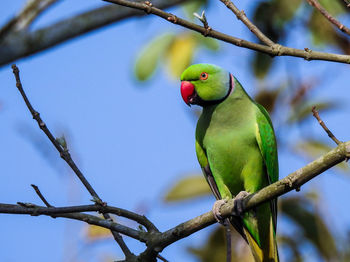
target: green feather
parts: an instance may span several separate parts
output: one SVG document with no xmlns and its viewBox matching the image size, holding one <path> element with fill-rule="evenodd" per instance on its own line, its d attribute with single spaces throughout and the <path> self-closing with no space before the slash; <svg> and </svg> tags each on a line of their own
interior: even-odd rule
<svg viewBox="0 0 350 262">
<path fill-rule="evenodd" d="M 196 150 L 198 160 L 204 171 L 208 165 L 221 198 L 232 198 L 241 191 L 246 191 L 253 193 L 278 180 L 278 166 L 276 141 L 271 121 L 268 114 L 264 108 L 253 101 L 245 91 L 239 82 L 225 70 L 214 65 L 204 64 L 199 64 L 188 67 L 181 76 L 181 80 L 190 82 L 194 85 L 195 93 L 204 101 L 219 101 L 213 104 L 202 103 L 203 110 L 196 127 Z M 266 203 L 244 214 L 241 223 L 243 230 L 239 230 L 235 222 L 234 227 L 248 240 L 256 261 L 278 261 L 278 256 L 275 236 L 276 218 L 276 199 L 270 203 Z M 204 72 L 208 74 L 208 78 L 203 80 L 200 76 Z M 208 181 L 208 172 L 204 173 Z"/>
</svg>

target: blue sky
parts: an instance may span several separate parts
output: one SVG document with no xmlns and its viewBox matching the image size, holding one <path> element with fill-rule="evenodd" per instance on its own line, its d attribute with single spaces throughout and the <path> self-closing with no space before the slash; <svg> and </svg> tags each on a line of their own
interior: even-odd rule
<svg viewBox="0 0 350 262">
<path fill-rule="evenodd" d="M 211 209 L 214 198 L 206 198 L 182 204 L 165 205 L 162 199 L 167 190 L 180 178 L 190 173 L 199 173 L 194 147 L 194 135 L 195 123 L 189 109 L 180 98 L 179 87 L 180 83 L 169 78 L 165 70 L 159 69 L 151 81 L 141 84 L 134 79 L 132 71 L 134 61 L 139 49 L 156 35 L 166 31 L 179 32 L 183 29 L 155 17 L 130 19 L 75 39 L 42 53 L 16 62 L 21 72 L 22 82 L 29 98 L 55 136 L 65 134 L 73 156 L 87 178 L 104 201 L 116 206 L 137 211 L 147 210 L 147 215 L 162 231 Z M 30 116 L 16 88 L 10 65 L 0 67 L 0 75 L 1 165 L 0 203 L 32 202 L 41 204 L 29 184 L 37 184 L 51 204 L 56 206 L 88 204 L 91 197 L 55 152 Z M 122 257 L 122 253 L 113 241 L 105 242 L 93 246 L 83 241 L 83 223 L 45 217 L 33 217 L 1 214 L 0 261 L 95 261 L 108 254 L 114 258 Z M 336 98 L 341 100 L 345 106 L 335 114 L 322 115 L 339 139 L 348 140 L 349 108 L 345 105 L 350 96 L 347 87 L 347 65 L 314 61 L 309 63 L 301 59 L 282 57 L 267 79 L 273 83 L 280 77 L 289 73 L 288 68 L 299 67 L 303 80 L 319 72 L 329 73 L 315 95 L 320 98 Z M 343 226 L 350 227 L 350 213 L 342 207 L 349 198 L 350 179 L 347 175 L 328 171 L 301 189 L 320 188 L 326 205 L 327 221 L 334 223 L 334 230 L 341 232 Z M 222 52 L 212 53 L 198 49 L 194 62 L 208 62 L 220 65 L 233 72 L 250 94 L 255 94 L 257 83 L 249 67 L 251 51 L 221 43 Z M 216 3 L 208 9 L 207 16 L 211 26 L 229 34 L 256 40 L 222 4 Z M 35 28 L 97 5 L 95 1 L 85 1 L 63 2 L 45 14 L 34 24 Z M 195 261 L 185 250 L 184 246 L 201 244 L 213 226 L 165 249 L 163 255 L 172 261 Z M 280 154 L 280 173 L 282 177 L 304 165 L 306 161 L 283 150 Z M 326 136 L 316 122 L 309 121 L 299 132 L 292 132 L 289 139 L 297 141 L 299 137 L 312 133 L 316 135 Z M 24 2 L 17 0 L 6 3 L 6 8 L 0 8 L 0 22 L 5 22 Z M 309 36 L 292 32 L 296 40 L 291 39 L 288 44 L 302 48 L 309 43 Z M 127 239 L 127 243 L 135 253 L 141 251 L 143 246 L 132 240 Z M 246 8 L 248 4 L 240 3 L 240 8 Z M 44 145 L 45 151 L 38 149 L 38 145 Z M 177 14 L 182 15 L 181 10 L 173 9 Z"/>
</svg>

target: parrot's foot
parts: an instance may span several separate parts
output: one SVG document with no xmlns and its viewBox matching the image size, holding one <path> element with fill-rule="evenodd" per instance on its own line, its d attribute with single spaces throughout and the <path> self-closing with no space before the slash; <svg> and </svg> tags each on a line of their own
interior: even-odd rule
<svg viewBox="0 0 350 262">
<path fill-rule="evenodd" d="M 215 202 L 213 206 L 212 211 L 212 212 L 215 218 L 218 222 L 222 224 L 224 220 L 223 219 L 221 215 L 220 210 L 221 206 L 225 204 L 226 202 L 227 204 L 227 199 L 221 199 L 216 201 Z"/>
<path fill-rule="evenodd" d="M 234 199 L 234 208 L 233 215 L 237 216 L 241 216 L 243 212 L 243 200 L 247 195 L 248 197 L 249 193 L 245 191 L 242 191 L 238 193 Z"/>
</svg>

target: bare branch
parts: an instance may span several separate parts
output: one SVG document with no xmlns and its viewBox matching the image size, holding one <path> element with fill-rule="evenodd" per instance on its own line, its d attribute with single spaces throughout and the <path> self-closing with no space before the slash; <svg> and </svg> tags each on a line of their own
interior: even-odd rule
<svg viewBox="0 0 350 262">
<path fill-rule="evenodd" d="M 26 4 L 22 10 L 14 17 L 7 22 L 0 30 L 0 39 L 6 36 L 7 34 L 16 32 L 27 29 L 28 26 L 44 11 L 50 7 L 59 0 L 28 0 Z"/>
<path fill-rule="evenodd" d="M 98 195 L 95 191 L 72 159 L 70 154 L 67 148 L 61 146 L 61 144 L 54 137 L 44 122 L 41 118 L 39 113 L 33 108 L 24 91 L 21 82 L 19 74 L 19 70 L 16 65 L 12 65 L 13 72 L 15 76 L 16 80 L 16 86 L 21 94 L 26 105 L 31 114 L 38 124 L 40 129 L 43 131 L 60 154 L 61 158 L 68 164 L 86 188 L 93 198 L 96 204 L 101 205 L 105 205 L 105 204 Z M 111 231 L 116 241 L 119 245 L 127 258 L 130 257 L 134 257 L 134 256 L 126 245 L 121 236 L 115 231 Z M 108 213 L 104 213 L 103 215 L 105 219 L 111 219 Z"/>
<path fill-rule="evenodd" d="M 260 29 L 251 22 L 247 17 L 244 11 L 242 9 L 241 11 L 229 0 L 219 0 L 222 2 L 226 5 L 227 9 L 228 8 L 236 15 L 237 19 L 241 20 L 250 30 L 253 33 L 264 43 L 269 46 L 271 46 L 275 45 L 275 43 L 260 31 Z"/>
<path fill-rule="evenodd" d="M 318 111 L 316 110 L 316 106 L 313 106 L 312 109 L 313 115 L 317 120 L 322 127 L 330 138 L 338 145 L 342 143 L 342 142 L 337 139 L 334 135 L 328 128 L 320 117 Z"/>
<path fill-rule="evenodd" d="M 48 203 L 48 202 L 42 194 L 37 186 L 33 184 L 31 184 L 31 185 L 37 194 L 44 204 L 48 207 L 54 207 Z"/>
<path fill-rule="evenodd" d="M 318 1 L 319 0 L 306 0 L 310 5 L 314 7 L 330 22 L 334 25 L 340 30 L 348 35 L 350 35 L 350 29 L 344 25 L 335 18 L 325 9 L 322 6 Z"/>
<path fill-rule="evenodd" d="M 118 6 L 108 5 L 88 11 L 56 23 L 33 32 L 22 31 L 14 34 L 7 34 L 6 38 L 0 38 L 0 66 L 14 61 L 20 58 L 28 56 L 52 47 L 68 40 L 89 32 L 130 17 L 137 16 L 142 16 L 146 13 L 131 9 Z M 166 8 L 174 6 L 189 0 L 154 0 L 155 4 L 162 8 Z"/>
<path fill-rule="evenodd" d="M 154 257 L 166 247 L 173 243 L 194 233 L 216 222 L 212 212 L 210 211 L 197 217 L 183 223 L 162 233 L 158 231 L 153 231 L 145 232 L 132 229 L 114 222 L 108 219 L 104 219 L 94 216 L 85 214 L 79 212 L 96 211 L 113 213 L 124 216 L 141 223 L 145 224 L 145 218 L 131 212 L 113 207 L 93 205 L 55 208 L 56 207 L 43 207 L 30 204 L 13 205 L 5 204 L 0 204 L 0 213 L 40 215 L 46 215 L 58 217 L 64 217 L 83 221 L 87 223 L 96 225 L 107 228 L 121 233 L 138 240 L 147 244 L 146 250 L 137 257 L 143 261 L 148 261 L 144 258 Z M 334 149 L 302 168 L 290 174 L 284 178 L 246 197 L 243 203 L 243 210 L 247 211 L 261 204 L 286 193 L 292 190 L 299 190 L 301 186 L 313 178 L 339 163 L 343 161 L 350 156 L 350 141 L 340 144 Z M 234 200 L 232 199 L 221 207 L 220 212 L 223 218 L 231 216 L 234 209 Z"/>
<path fill-rule="evenodd" d="M 337 54 L 328 53 L 313 51 L 309 48 L 305 48 L 304 50 L 292 48 L 276 44 L 270 47 L 265 45 L 255 43 L 231 36 L 225 34 L 217 31 L 213 30 L 208 31 L 206 28 L 190 22 L 186 20 L 180 18 L 170 13 L 165 12 L 153 6 L 151 7 L 143 3 L 139 3 L 125 0 L 102 0 L 104 1 L 128 7 L 135 9 L 142 10 L 148 14 L 150 13 L 160 17 L 168 21 L 181 26 L 200 33 L 205 36 L 211 37 L 237 46 L 246 48 L 264 53 L 273 56 L 291 56 L 303 58 L 308 61 L 313 60 L 320 60 L 344 63 L 350 64 L 350 56 Z"/>
<path fill-rule="evenodd" d="M 284 178 L 262 189 L 255 193 L 245 197 L 243 204 L 243 210 L 247 211 L 259 205 L 293 190 L 299 190 L 301 186 L 313 178 L 339 163 L 343 161 L 350 156 L 350 141 L 342 143 L 335 148 L 319 158 L 305 166 L 290 174 Z M 216 222 L 212 212 L 210 210 L 209 212 L 183 223 L 163 233 L 162 236 L 161 241 L 157 240 L 152 244 L 156 246 L 159 245 L 163 248 L 176 241 L 192 234 Z M 221 207 L 220 212 L 222 217 L 226 218 L 230 216 L 234 210 L 234 200 L 232 199 Z"/>
<path fill-rule="evenodd" d="M 79 206 L 75 207 L 60 208 L 54 207 L 47 207 L 39 206 L 29 203 L 18 203 L 19 205 L 4 204 L 0 204 L 0 213 L 15 214 L 27 214 L 33 216 L 45 215 L 57 217 L 62 217 L 71 219 L 78 220 L 94 225 L 110 229 L 114 232 L 118 232 L 131 237 L 138 240 L 142 242 L 146 242 L 145 235 L 149 233 L 140 231 L 124 226 L 109 219 L 105 219 L 95 216 L 87 214 L 81 213 L 80 214 L 79 210 L 88 211 L 89 208 L 84 209 Z M 67 212 L 70 210 L 72 212 Z"/>
</svg>

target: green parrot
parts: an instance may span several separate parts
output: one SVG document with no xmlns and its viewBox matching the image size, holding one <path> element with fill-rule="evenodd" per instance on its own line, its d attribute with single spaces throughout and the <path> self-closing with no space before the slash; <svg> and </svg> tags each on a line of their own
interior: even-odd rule
<svg viewBox="0 0 350 262">
<path fill-rule="evenodd" d="M 255 192 L 268 185 L 278 180 L 278 165 L 277 146 L 272 123 L 267 112 L 263 107 L 252 100 L 235 77 L 227 71 L 217 66 L 209 64 L 196 64 L 187 68 L 181 75 L 181 95 L 187 105 L 198 105 L 203 107 L 202 113 L 198 121 L 196 131 L 196 149 L 197 157 L 206 179 L 217 200 L 214 205 L 213 210 L 214 215 L 217 219 L 221 219 L 219 211 L 220 207 L 227 199 L 235 197 L 238 208 L 238 216 L 232 216 L 230 221 L 234 228 L 239 232 L 249 245 L 256 262 L 279 261 L 276 239 L 277 205 L 276 199 L 270 201 L 242 214 L 242 197 Z"/>
</svg>

